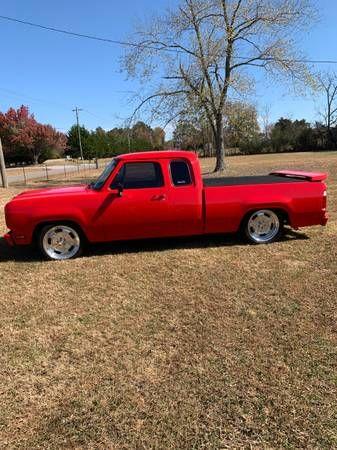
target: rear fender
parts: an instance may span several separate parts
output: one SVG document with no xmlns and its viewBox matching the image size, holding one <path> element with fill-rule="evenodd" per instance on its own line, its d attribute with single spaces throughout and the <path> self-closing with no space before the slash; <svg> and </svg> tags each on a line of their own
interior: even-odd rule
<svg viewBox="0 0 337 450">
<path fill-rule="evenodd" d="M 240 224 L 241 228 L 245 222 L 250 215 L 254 212 L 260 210 L 271 210 L 275 212 L 280 216 L 281 215 L 284 219 L 285 223 L 291 226 L 293 226 L 293 214 L 291 208 L 290 208 L 284 204 L 275 203 L 271 204 L 270 203 L 266 204 L 262 203 L 260 204 L 250 205 L 249 208 L 245 212 Z"/>
</svg>

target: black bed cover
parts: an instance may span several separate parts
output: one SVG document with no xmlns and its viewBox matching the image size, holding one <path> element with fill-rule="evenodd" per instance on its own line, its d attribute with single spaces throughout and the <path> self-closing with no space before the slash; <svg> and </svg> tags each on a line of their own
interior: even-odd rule
<svg viewBox="0 0 337 450">
<path fill-rule="evenodd" d="M 249 176 L 227 177 L 217 177 L 203 178 L 203 183 L 204 187 L 228 186 L 243 185 L 271 184 L 282 183 L 294 183 L 306 181 L 298 178 L 285 177 L 274 175 L 259 175 L 257 176 Z"/>
</svg>

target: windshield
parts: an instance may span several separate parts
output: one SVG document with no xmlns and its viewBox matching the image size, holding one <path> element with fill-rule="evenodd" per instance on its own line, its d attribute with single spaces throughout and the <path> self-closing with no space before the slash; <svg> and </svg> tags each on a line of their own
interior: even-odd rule
<svg viewBox="0 0 337 450">
<path fill-rule="evenodd" d="M 112 171 L 113 171 L 117 164 L 117 159 L 113 159 L 112 161 L 108 163 L 102 173 L 97 180 L 93 182 L 90 186 L 92 189 L 97 190 L 101 189 L 110 175 Z"/>
</svg>

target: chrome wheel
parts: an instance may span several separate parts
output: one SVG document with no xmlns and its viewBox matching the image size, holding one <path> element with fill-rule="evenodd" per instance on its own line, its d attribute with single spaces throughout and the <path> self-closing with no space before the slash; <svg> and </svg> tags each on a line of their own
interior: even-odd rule
<svg viewBox="0 0 337 450">
<path fill-rule="evenodd" d="M 81 247 L 81 242 L 80 237 L 77 231 L 69 226 L 61 225 L 56 225 L 58 226 L 53 226 L 47 229 L 42 236 L 41 244 L 42 248 L 45 253 L 50 259 L 57 260 L 66 260 L 72 258 L 77 255 Z"/>
<path fill-rule="evenodd" d="M 273 241 L 280 231 L 280 222 L 279 218 L 276 213 L 270 210 L 261 210 L 253 213 L 248 220 L 246 232 L 250 240 L 256 243 L 267 243 Z"/>
</svg>

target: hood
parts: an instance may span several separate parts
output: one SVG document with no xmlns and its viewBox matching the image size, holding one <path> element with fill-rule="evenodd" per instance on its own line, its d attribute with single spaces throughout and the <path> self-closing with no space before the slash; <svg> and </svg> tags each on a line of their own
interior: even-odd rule
<svg viewBox="0 0 337 450">
<path fill-rule="evenodd" d="M 88 189 L 87 185 L 76 185 L 74 186 L 66 186 L 62 187 L 54 188 L 34 189 L 22 192 L 13 198 L 13 200 L 18 200 L 23 199 L 43 197 L 50 197 L 62 195 L 75 194 L 85 193 Z"/>
</svg>

